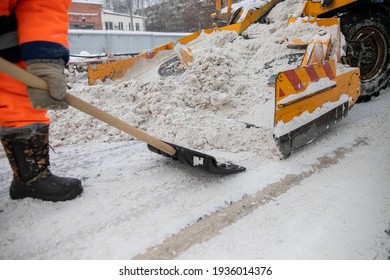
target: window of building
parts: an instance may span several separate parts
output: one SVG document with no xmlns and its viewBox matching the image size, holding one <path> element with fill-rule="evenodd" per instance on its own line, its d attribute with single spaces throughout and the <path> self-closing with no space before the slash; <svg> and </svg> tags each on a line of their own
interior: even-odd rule
<svg viewBox="0 0 390 280">
<path fill-rule="evenodd" d="M 73 29 L 84 29 L 93 30 L 95 29 L 95 25 L 92 23 L 70 23 L 70 27 L 68 28 Z"/>
<path fill-rule="evenodd" d="M 136 31 L 140 31 L 140 23 L 135 23 Z"/>
<path fill-rule="evenodd" d="M 105 29 L 108 30 L 113 30 L 113 22 L 105 22 Z"/>
<path fill-rule="evenodd" d="M 123 22 L 119 22 L 118 27 L 119 30 L 123 30 Z"/>
</svg>

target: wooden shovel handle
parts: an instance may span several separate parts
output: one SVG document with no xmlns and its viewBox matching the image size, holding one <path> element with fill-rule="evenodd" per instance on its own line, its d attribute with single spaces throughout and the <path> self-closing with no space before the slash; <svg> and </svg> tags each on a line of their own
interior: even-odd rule
<svg viewBox="0 0 390 280">
<path fill-rule="evenodd" d="M 156 138 L 105 112 L 82 100 L 68 93 L 67 92 L 64 100 L 71 106 L 89 115 L 134 137 L 145 142 L 158 149 L 172 156 L 176 153 L 175 148 Z M 48 85 L 44 80 L 1 58 L 0 59 L 0 71 L 31 87 L 46 90 L 48 90 Z"/>
</svg>

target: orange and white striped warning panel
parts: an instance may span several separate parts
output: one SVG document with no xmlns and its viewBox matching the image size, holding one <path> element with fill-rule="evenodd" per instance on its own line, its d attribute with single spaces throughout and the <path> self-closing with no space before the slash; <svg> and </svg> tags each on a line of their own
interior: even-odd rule
<svg viewBox="0 0 390 280">
<path fill-rule="evenodd" d="M 300 115 L 304 112 L 312 113 L 315 109 L 320 107 L 327 102 L 336 102 L 342 94 L 348 94 L 354 103 L 360 93 L 359 69 L 355 68 L 351 68 L 351 70 L 337 76 L 336 73 L 336 65 L 335 61 L 331 60 L 315 64 L 297 68 L 279 73 L 276 80 L 275 89 L 275 113 L 274 126 L 280 121 L 285 123 L 289 122 L 295 117 Z"/>
</svg>

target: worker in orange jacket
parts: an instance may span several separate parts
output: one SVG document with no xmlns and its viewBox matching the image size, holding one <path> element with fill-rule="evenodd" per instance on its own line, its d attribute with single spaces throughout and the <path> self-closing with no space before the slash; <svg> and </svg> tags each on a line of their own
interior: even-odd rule
<svg viewBox="0 0 390 280">
<path fill-rule="evenodd" d="M 72 199 L 78 196 L 83 190 L 80 180 L 71 178 L 59 177 L 52 174 L 49 169 L 49 148 L 48 137 L 50 120 L 46 115 L 48 109 L 67 109 L 68 105 L 63 99 L 67 90 L 64 73 L 64 65 L 69 61 L 69 54 L 67 38 L 68 32 L 68 10 L 71 0 L 0 0 L 0 57 L 12 62 L 46 81 L 49 87 L 49 92 L 28 87 L 5 74 L 0 73 L 0 135 L 1 141 L 13 171 L 13 178 L 10 188 L 10 195 L 12 199 L 19 199 L 29 197 L 52 201 L 62 201 Z"/>
</svg>

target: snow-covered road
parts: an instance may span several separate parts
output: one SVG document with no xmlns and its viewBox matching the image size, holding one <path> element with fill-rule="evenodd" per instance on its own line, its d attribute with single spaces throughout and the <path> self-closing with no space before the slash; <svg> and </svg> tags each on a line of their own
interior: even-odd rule
<svg viewBox="0 0 390 280">
<path fill-rule="evenodd" d="M 214 153 L 216 157 L 231 158 L 247 167 L 247 171 L 237 175 L 222 177 L 205 173 L 149 152 L 144 144 L 137 141 L 125 141 L 64 146 L 56 148 L 56 153 L 52 153 L 52 170 L 58 174 L 81 177 L 86 191 L 74 201 L 60 203 L 43 202 L 31 199 L 13 201 L 7 196 L 11 172 L 4 157 L 0 162 L 0 222 L 1 226 L 0 257 L 4 259 L 127 259 L 132 258 L 233 259 L 387 259 L 390 255 L 390 184 L 390 135 L 389 130 L 390 90 L 371 102 L 355 106 L 348 117 L 325 136 L 285 160 L 269 159 L 249 153 Z"/>
</svg>

